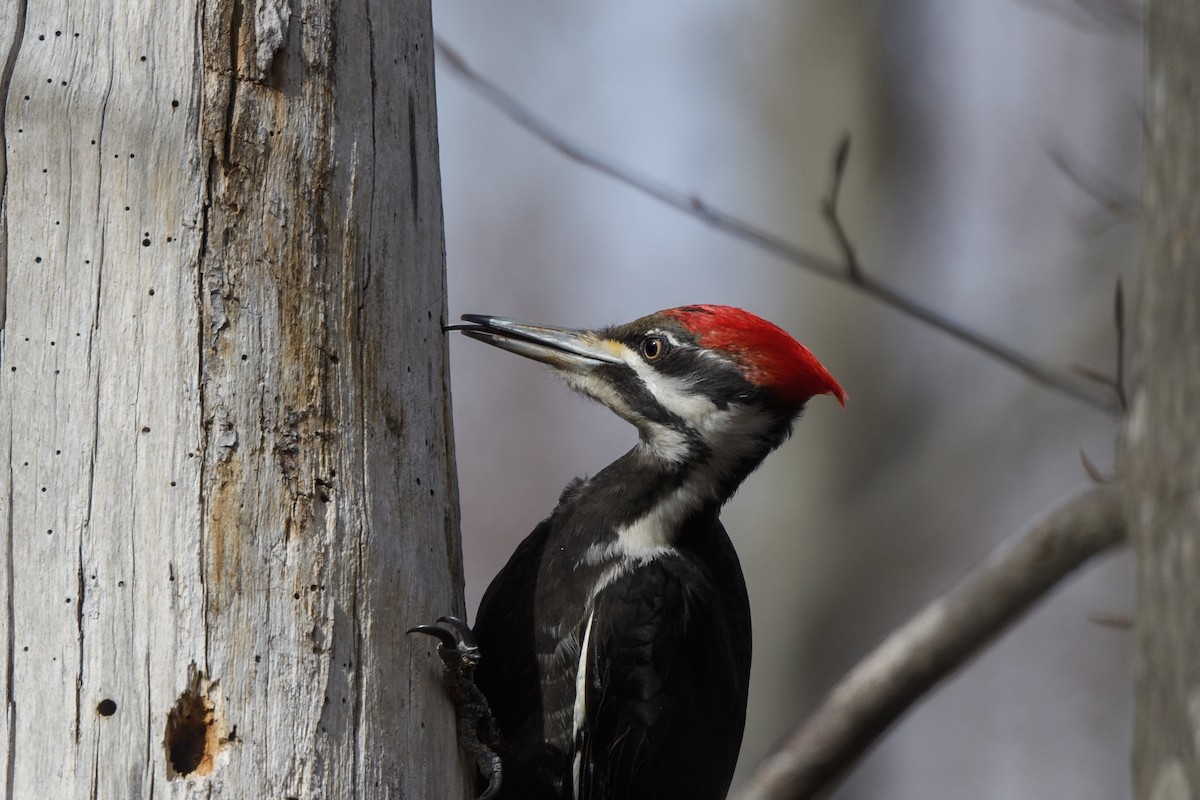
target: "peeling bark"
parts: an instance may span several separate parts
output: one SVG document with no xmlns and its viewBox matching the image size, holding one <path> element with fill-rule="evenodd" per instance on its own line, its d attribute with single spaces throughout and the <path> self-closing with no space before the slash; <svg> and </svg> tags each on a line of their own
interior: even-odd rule
<svg viewBox="0 0 1200 800">
<path fill-rule="evenodd" d="M 5 154 L 0 239 L 7 313 L 0 340 L 0 522 L 5 528 L 0 644 L 4 649 L 6 797 L 450 797 L 464 794 L 463 770 L 434 773 L 456 749 L 455 730 L 428 647 L 405 640 L 405 627 L 463 607 L 443 322 L 445 293 L 429 4 L 351 4 L 210 0 L 194 7 L 125 0 L 108 4 L 23 6 L 19 21 L 0 21 Z"/>
</svg>

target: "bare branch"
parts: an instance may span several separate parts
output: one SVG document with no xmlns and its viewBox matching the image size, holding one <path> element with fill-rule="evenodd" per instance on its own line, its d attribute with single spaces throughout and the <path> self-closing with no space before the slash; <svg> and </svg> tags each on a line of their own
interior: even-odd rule
<svg viewBox="0 0 1200 800">
<path fill-rule="evenodd" d="M 988 643 L 1078 566 L 1123 541 L 1125 526 L 1117 490 L 1110 485 L 1089 490 L 1066 503 L 1025 534 L 1004 544 L 958 585 L 886 639 L 834 688 L 821 707 L 787 737 L 779 750 L 760 765 L 748 783 L 734 797 L 738 800 L 793 800 L 817 797 L 830 790 L 872 745 L 912 705 Z"/>
<path fill-rule="evenodd" d="M 822 277 L 853 286 L 865 294 L 982 352 L 1039 384 L 1110 414 L 1119 414 L 1121 410 L 1111 391 L 1098 388 L 1066 370 L 1055 368 L 968 328 L 900 293 L 863 272 L 856 259 L 847 266 L 790 243 L 712 206 L 702 199 L 652 179 L 579 144 L 533 114 L 515 99 L 469 66 L 456 51 L 438 40 L 436 47 L 445 64 L 460 76 L 470 88 L 531 134 L 569 158 L 608 176 L 785 261 Z M 835 181 L 827 202 L 832 212 L 825 217 L 834 227 L 843 255 L 854 252 L 836 211 L 836 200 L 845 163 L 845 141 L 839 147 L 840 158 L 835 158 Z"/>
<path fill-rule="evenodd" d="M 1068 154 L 1066 147 L 1046 144 L 1043 148 L 1054 167 L 1078 190 L 1090 198 L 1101 212 L 1110 216 L 1120 218 L 1135 218 L 1140 210 L 1140 201 L 1136 195 L 1112 180 L 1084 166 Z"/>
</svg>

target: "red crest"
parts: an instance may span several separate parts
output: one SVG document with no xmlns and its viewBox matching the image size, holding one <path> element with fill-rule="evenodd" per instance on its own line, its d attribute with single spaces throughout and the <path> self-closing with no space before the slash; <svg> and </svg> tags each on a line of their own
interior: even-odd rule
<svg viewBox="0 0 1200 800">
<path fill-rule="evenodd" d="M 691 305 L 664 311 L 662 314 L 677 321 L 695 336 L 701 345 L 726 352 L 731 355 L 749 381 L 771 391 L 784 402 L 800 405 L 817 394 L 831 394 L 844 406 L 846 396 L 844 390 L 812 353 L 780 327 L 742 309 L 719 305 Z"/>
</svg>

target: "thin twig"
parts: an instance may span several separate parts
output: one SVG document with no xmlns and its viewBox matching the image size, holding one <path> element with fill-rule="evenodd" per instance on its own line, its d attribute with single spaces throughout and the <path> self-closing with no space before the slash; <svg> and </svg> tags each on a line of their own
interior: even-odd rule
<svg viewBox="0 0 1200 800">
<path fill-rule="evenodd" d="M 863 292 L 916 318 L 981 351 L 1038 383 L 1111 413 L 1120 411 L 1113 395 L 1111 381 L 1103 380 L 1104 393 L 1098 393 L 1089 385 L 1079 381 L 1070 373 L 1042 364 L 1010 347 L 976 332 L 900 294 L 873 278 L 863 270 L 841 220 L 837 203 L 849 150 L 849 137 L 845 136 L 838 145 L 833 160 L 833 178 L 830 192 L 823 204 L 823 214 L 843 255 L 844 265 L 843 280 Z"/>
<path fill-rule="evenodd" d="M 701 198 L 650 178 L 625 165 L 620 164 L 578 143 L 536 116 L 510 95 L 470 67 L 455 50 L 438 40 L 436 47 L 445 64 L 460 76 L 470 88 L 528 132 L 569 158 L 608 176 L 785 261 L 822 277 L 853 286 L 867 295 L 988 355 L 1037 383 L 1110 414 L 1119 414 L 1121 409 L 1109 392 L 1100 390 L 1069 372 L 1044 364 L 1025 354 L 972 330 L 900 293 L 857 268 L 853 269 L 791 243 L 711 206 Z M 845 159 L 839 167 L 835 162 L 835 181 L 830 200 L 836 200 Z M 841 230 L 840 245 L 844 255 L 850 240 L 838 220 L 835 230 Z"/>
<path fill-rule="evenodd" d="M 849 155 L 850 137 L 848 133 L 843 136 L 835 150 L 830 191 L 822 205 L 822 213 L 833 234 L 838 245 L 843 254 L 846 277 L 851 284 L 861 286 L 864 276 L 854 247 L 842 223 L 838 208 L 841 187 Z"/>
<path fill-rule="evenodd" d="M 1123 288 L 1120 278 L 1117 278 L 1114 296 L 1114 322 L 1117 341 L 1116 354 L 1116 366 L 1115 387 L 1116 397 L 1122 412 L 1126 412 L 1128 408 L 1127 397 L 1125 389 L 1125 312 Z"/>
<path fill-rule="evenodd" d="M 1105 476 L 1092 462 L 1082 447 L 1079 451 L 1080 462 L 1084 471 L 1092 481 L 1098 484 L 1104 484 L 1109 482 L 1110 478 Z"/>
<path fill-rule="evenodd" d="M 824 796 L 897 719 L 1084 562 L 1122 542 L 1126 531 L 1117 489 L 1110 485 L 1089 490 L 1059 507 L 1027 533 L 1003 545 L 961 583 L 892 634 L 835 687 L 822 705 L 785 739 L 779 750 L 764 761 L 736 795 L 735 800 L 795 800 Z"/>
<path fill-rule="evenodd" d="M 1128 408 L 1125 390 L 1125 345 L 1124 304 L 1122 284 L 1118 276 L 1115 289 L 1114 304 L 1114 323 L 1116 342 L 1115 377 L 1081 365 L 1072 365 L 1073 372 L 1111 391 L 1117 405 L 1122 413 L 1126 413 Z"/>
<path fill-rule="evenodd" d="M 1050 161 L 1063 176 L 1081 192 L 1090 198 L 1101 212 L 1115 218 L 1128 218 L 1135 217 L 1141 208 L 1138 197 L 1115 182 L 1088 169 L 1068 154 L 1064 147 L 1046 144 L 1043 149 Z"/>
</svg>

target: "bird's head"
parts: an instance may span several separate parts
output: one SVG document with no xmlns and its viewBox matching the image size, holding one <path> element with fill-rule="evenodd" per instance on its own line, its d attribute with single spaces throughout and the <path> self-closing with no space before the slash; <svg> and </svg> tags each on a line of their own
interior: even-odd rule
<svg viewBox="0 0 1200 800">
<path fill-rule="evenodd" d="M 556 328 L 482 315 L 463 315 L 468 324 L 450 327 L 476 339 L 550 365 L 571 387 L 599 401 L 637 427 L 645 444 L 659 457 L 673 463 L 731 453 L 737 460 L 760 459 L 786 437 L 792 423 L 812 396 L 831 393 L 843 405 L 846 393 L 810 351 L 779 327 L 742 309 L 719 305 L 691 305 L 657 312 L 626 324 L 595 330 Z"/>
</svg>

